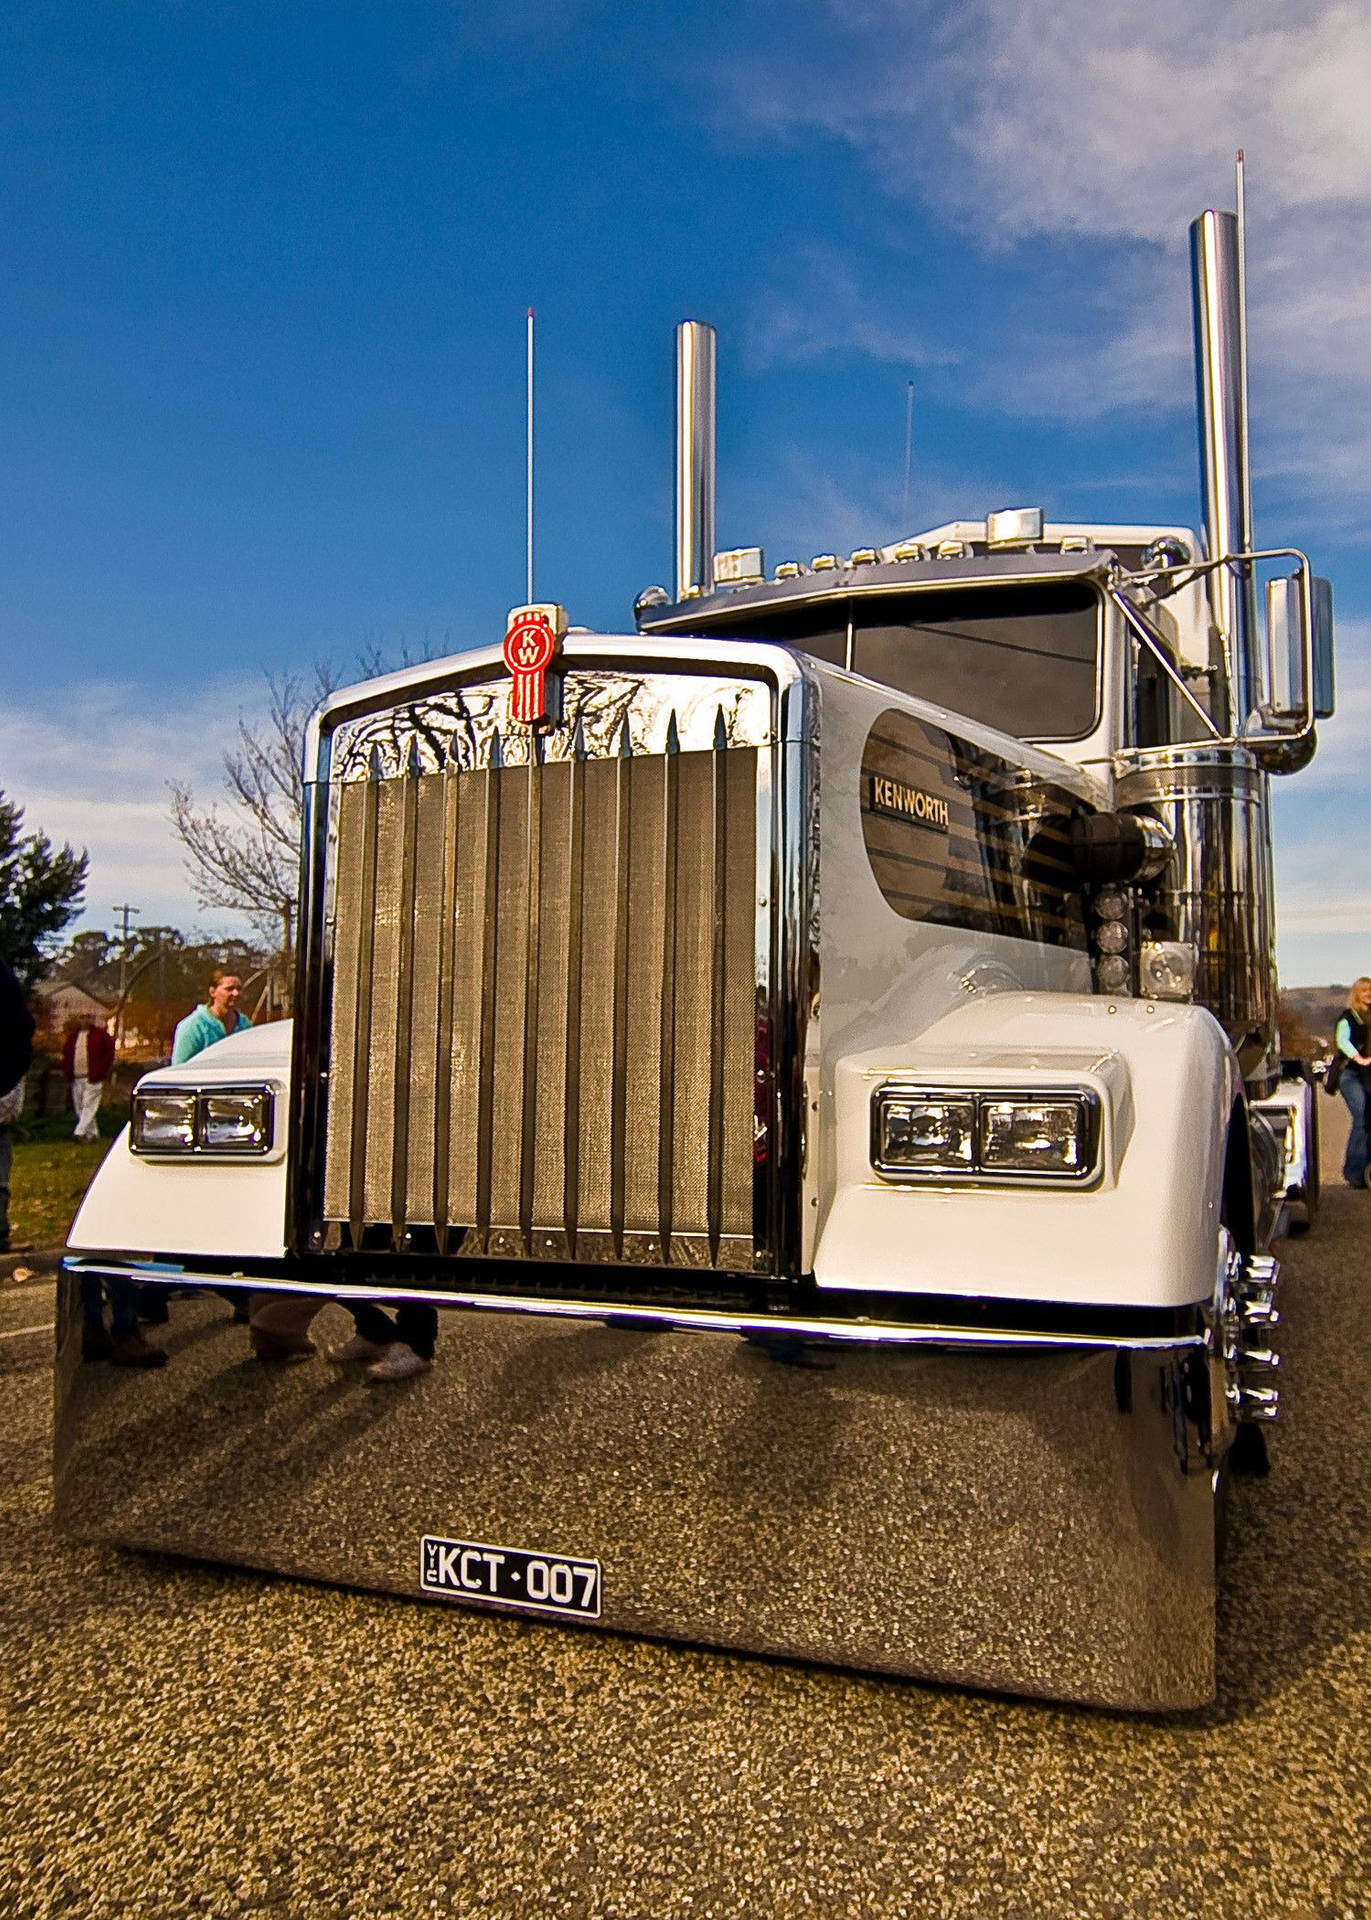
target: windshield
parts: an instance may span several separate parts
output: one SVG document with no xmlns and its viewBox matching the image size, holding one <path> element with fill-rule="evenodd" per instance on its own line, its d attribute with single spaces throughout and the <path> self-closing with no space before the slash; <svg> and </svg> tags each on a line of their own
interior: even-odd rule
<svg viewBox="0 0 1371 1920">
<path fill-rule="evenodd" d="M 736 616 L 715 628 L 731 635 L 779 640 L 838 665 L 848 665 L 849 620 L 852 670 L 1021 738 L 1064 740 L 1088 735 L 1096 723 L 1100 603 L 1094 588 L 1080 581 L 1052 581 L 1030 586 L 978 587 L 859 596 Z"/>
</svg>

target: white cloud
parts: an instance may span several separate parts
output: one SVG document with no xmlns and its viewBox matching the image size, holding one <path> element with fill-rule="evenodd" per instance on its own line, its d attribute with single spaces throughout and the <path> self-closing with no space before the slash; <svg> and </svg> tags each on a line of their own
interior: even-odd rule
<svg viewBox="0 0 1371 1920">
<path fill-rule="evenodd" d="M 252 719 L 264 705 L 261 681 L 216 682 L 189 700 L 178 695 L 173 712 L 160 707 L 146 689 L 132 684 L 85 684 L 39 706 L 0 705 L 0 791 L 25 810 L 24 831 L 43 831 L 56 845 L 66 841 L 90 854 L 84 925 L 110 926 L 114 902 L 128 902 L 140 909 L 139 922 L 243 934 L 247 925 L 240 917 L 207 911 L 195 902 L 168 814 L 170 780 L 191 784 L 198 800 L 213 800 L 221 790 L 223 753 L 233 743 L 240 713 Z"/>
<path fill-rule="evenodd" d="M 1214 0 L 1198 13 L 1190 0 L 1035 0 L 969 0 L 952 14 L 923 0 L 811 0 L 802 23 L 823 73 L 760 63 L 715 74 L 719 132 L 784 144 L 819 134 L 861 152 L 891 197 L 919 199 L 982 250 L 1075 240 L 1098 243 L 1099 274 L 1062 318 L 1062 337 L 1020 341 L 995 400 L 1029 412 L 1098 411 L 1161 395 L 1188 396 L 1185 237 L 1189 219 L 1206 204 L 1231 204 L 1234 150 L 1248 154 L 1252 381 L 1266 417 L 1283 423 L 1260 439 L 1260 464 L 1321 498 L 1336 499 L 1371 456 L 1371 373 L 1365 354 L 1365 316 L 1371 309 L 1371 111 L 1371 11 L 1339 0 Z M 807 326 L 811 340 L 847 323 L 850 347 L 882 331 L 878 316 L 839 300 Z"/>
<path fill-rule="evenodd" d="M 1278 940 L 1282 978 L 1292 985 L 1325 983 L 1371 970 L 1371 872 L 1357 855 L 1371 798 L 1365 746 L 1371 726 L 1371 621 L 1340 622 L 1337 633 L 1337 713 L 1319 728 L 1319 749 L 1310 767 L 1300 775 L 1272 781 Z"/>
<path fill-rule="evenodd" d="M 765 305 L 756 311 L 744 342 L 745 357 L 754 365 L 811 362 L 834 350 L 858 352 L 877 362 L 907 367 L 954 364 L 960 356 L 927 342 L 903 317 L 890 318 L 858 277 L 851 264 L 829 246 L 808 246 L 789 266 L 791 287 L 775 287 Z"/>
</svg>

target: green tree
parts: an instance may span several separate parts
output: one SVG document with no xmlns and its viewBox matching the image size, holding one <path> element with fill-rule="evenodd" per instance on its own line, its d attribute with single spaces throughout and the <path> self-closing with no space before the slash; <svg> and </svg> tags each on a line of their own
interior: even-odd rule
<svg viewBox="0 0 1371 1920">
<path fill-rule="evenodd" d="M 88 862 L 85 852 L 79 854 L 67 843 L 57 850 L 43 833 L 23 834 L 24 812 L 0 794 L 0 952 L 27 990 L 34 987 L 61 932 L 82 908 Z"/>
</svg>

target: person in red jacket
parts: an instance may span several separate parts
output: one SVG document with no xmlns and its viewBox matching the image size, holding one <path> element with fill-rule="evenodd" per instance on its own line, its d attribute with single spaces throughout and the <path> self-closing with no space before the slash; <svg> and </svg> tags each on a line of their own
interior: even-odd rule
<svg viewBox="0 0 1371 1920">
<path fill-rule="evenodd" d="M 97 1019 L 91 1018 L 81 1022 L 72 1022 L 64 1042 L 62 1060 L 63 1071 L 70 1084 L 72 1104 L 76 1115 L 74 1136 L 77 1140 L 92 1141 L 98 1137 L 96 1118 L 105 1086 L 114 1063 L 114 1040 L 105 1027 Z"/>
</svg>

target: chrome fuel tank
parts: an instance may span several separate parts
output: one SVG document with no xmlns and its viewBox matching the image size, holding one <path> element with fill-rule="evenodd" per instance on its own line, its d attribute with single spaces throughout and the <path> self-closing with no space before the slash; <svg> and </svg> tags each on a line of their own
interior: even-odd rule
<svg viewBox="0 0 1371 1920">
<path fill-rule="evenodd" d="M 1248 1082 L 1262 1083 L 1275 1051 L 1277 997 L 1268 779 L 1245 749 L 1201 744 L 1131 754 L 1115 788 L 1116 804 L 1122 809 L 1146 809 L 1166 825 L 1176 849 L 1172 862 L 1146 891 L 1152 938 L 1190 942 L 1197 953 L 1196 1000 L 1212 1012 L 1230 1037 Z"/>
</svg>

